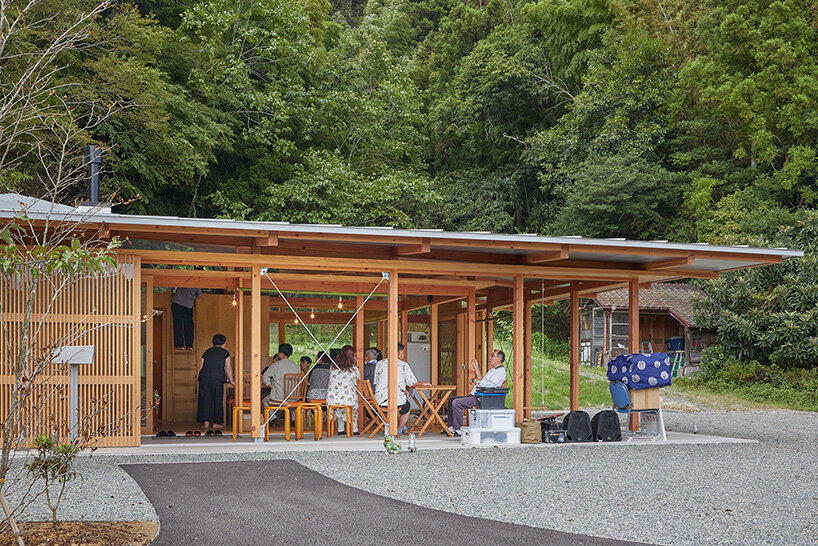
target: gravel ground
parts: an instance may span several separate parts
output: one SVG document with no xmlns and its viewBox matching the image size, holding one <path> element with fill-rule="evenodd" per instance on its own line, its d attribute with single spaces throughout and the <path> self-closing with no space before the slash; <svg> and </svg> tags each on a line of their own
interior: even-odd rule
<svg viewBox="0 0 818 546">
<path fill-rule="evenodd" d="M 340 482 L 389 497 L 437 509 L 575 533 L 654 543 L 695 544 L 751 543 L 756 544 L 816 544 L 818 534 L 818 414 L 780 410 L 759 412 L 663 412 L 667 430 L 690 432 L 695 421 L 701 434 L 758 439 L 759 444 L 673 445 L 636 445 L 610 444 L 600 450 L 572 444 L 551 449 L 533 447 L 513 449 L 431 450 L 390 456 L 381 452 L 335 452 L 155 457 L 92 458 L 81 462 L 85 482 L 70 492 L 60 516 L 65 519 L 155 519 L 155 513 L 134 481 L 115 465 L 119 463 L 160 463 L 205 460 L 291 459 Z M 47 512 L 31 510 L 28 517 L 42 519 Z"/>
</svg>

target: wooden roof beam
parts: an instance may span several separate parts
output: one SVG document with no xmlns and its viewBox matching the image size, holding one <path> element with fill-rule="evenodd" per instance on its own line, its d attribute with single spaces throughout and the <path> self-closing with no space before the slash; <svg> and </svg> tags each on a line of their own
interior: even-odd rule
<svg viewBox="0 0 818 546">
<path fill-rule="evenodd" d="M 566 259 L 569 257 L 569 246 L 566 244 L 556 251 L 552 251 L 542 252 L 526 255 L 523 260 L 523 263 L 528 264 L 537 264 Z"/>
<path fill-rule="evenodd" d="M 427 238 L 423 238 L 420 244 L 408 245 L 400 246 L 395 248 L 395 256 L 415 256 L 429 253 L 431 249 L 431 241 Z"/>
<path fill-rule="evenodd" d="M 255 237 L 255 246 L 262 247 L 273 247 L 278 246 L 279 242 L 279 234 L 276 232 L 270 233 L 265 237 Z"/>
<path fill-rule="evenodd" d="M 673 258 L 660 260 L 642 265 L 642 269 L 650 271 L 669 269 L 686 266 L 693 265 L 695 261 L 695 254 L 691 252 L 687 257 L 681 258 Z"/>
</svg>

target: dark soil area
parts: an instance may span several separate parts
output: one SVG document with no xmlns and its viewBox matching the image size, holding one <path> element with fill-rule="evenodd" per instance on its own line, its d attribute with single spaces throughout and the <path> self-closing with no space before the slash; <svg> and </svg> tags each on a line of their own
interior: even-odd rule
<svg viewBox="0 0 818 546">
<path fill-rule="evenodd" d="M 47 522 L 20 522 L 26 545 L 85 546 L 109 545 L 142 546 L 149 544 L 157 535 L 159 526 L 157 522 L 149 521 L 132 521 L 128 522 L 61 522 L 54 524 Z M 9 529 L 0 534 L 0 546 L 12 546 L 17 543 Z"/>
</svg>

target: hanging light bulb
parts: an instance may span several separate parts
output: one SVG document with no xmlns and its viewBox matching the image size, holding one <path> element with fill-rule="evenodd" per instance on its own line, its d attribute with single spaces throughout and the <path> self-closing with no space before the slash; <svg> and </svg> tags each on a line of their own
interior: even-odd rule
<svg viewBox="0 0 818 546">
<path fill-rule="evenodd" d="M 342 298 L 343 297 L 339 296 L 338 301 L 338 306 L 337 304 L 338 309 L 343 309 L 343 303 Z"/>
<path fill-rule="evenodd" d="M 236 293 L 234 293 L 233 298 L 231 304 L 234 307 L 236 307 L 238 302 Z"/>
<path fill-rule="evenodd" d="M 294 318 L 293 320 L 293 324 L 299 324 L 298 318 Z"/>
<path fill-rule="evenodd" d="M 315 314 L 314 310 L 311 310 L 310 315 L 310 319 L 315 319 Z"/>
</svg>

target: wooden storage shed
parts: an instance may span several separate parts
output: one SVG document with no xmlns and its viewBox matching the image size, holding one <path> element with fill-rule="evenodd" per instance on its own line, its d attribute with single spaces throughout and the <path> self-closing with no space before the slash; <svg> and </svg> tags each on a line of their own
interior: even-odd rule
<svg viewBox="0 0 818 546">
<path fill-rule="evenodd" d="M 687 283 L 674 282 L 670 283 L 657 283 L 639 293 L 639 348 L 641 352 L 667 352 L 688 371 L 698 365 L 703 349 L 715 344 L 715 332 L 697 327 L 693 307 L 693 299 L 705 295 L 702 290 Z M 617 289 L 599 293 L 595 297 L 585 300 L 580 314 L 581 326 L 580 342 L 581 346 L 581 362 L 586 365 L 602 365 L 615 356 L 629 352 L 629 300 L 627 290 Z"/>
</svg>

